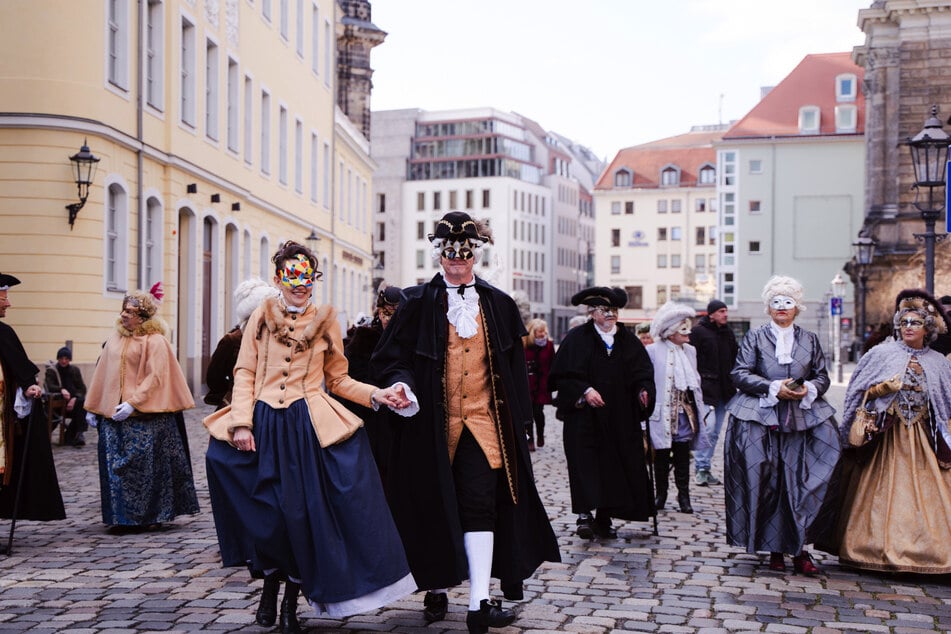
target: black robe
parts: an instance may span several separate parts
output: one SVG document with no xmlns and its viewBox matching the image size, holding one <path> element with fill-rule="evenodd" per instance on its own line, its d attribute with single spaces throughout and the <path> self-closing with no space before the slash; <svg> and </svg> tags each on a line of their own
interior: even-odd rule
<svg viewBox="0 0 951 634">
<path fill-rule="evenodd" d="M 641 423 L 647 420 L 654 407 L 655 393 L 652 362 L 640 340 L 622 326 L 618 326 L 611 355 L 607 354 L 604 342 L 596 332 L 594 322 L 590 321 L 569 331 L 555 356 L 549 380 L 549 389 L 558 392 L 555 402 L 558 418 L 564 422 L 563 440 L 568 470 L 573 513 L 586 513 L 598 509 L 612 517 L 626 520 L 645 521 L 656 513 L 648 474 Z M 604 408 L 575 407 L 587 387 L 594 387 L 605 401 Z M 639 399 L 640 390 L 646 390 L 649 396 L 647 407 L 641 405 Z"/>
<path fill-rule="evenodd" d="M 22 489 L 16 519 L 43 521 L 65 519 L 65 511 L 54 464 L 43 401 L 39 399 L 33 400 L 31 413 L 29 419 L 18 419 L 13 409 L 17 387 L 25 390 L 36 383 L 37 366 L 30 361 L 17 335 L 9 325 L 0 322 L 0 356 L 5 384 L 4 407 L 2 414 L 2 429 L 7 445 L 7 469 L 0 483 L 0 518 L 11 519 L 18 484 L 22 478 Z M 30 433 L 29 442 L 27 447 L 26 431 L 29 427 Z M 27 449 L 25 463 L 23 459 L 25 445 Z"/>
<path fill-rule="evenodd" d="M 370 370 L 370 359 L 373 351 L 382 336 L 383 328 L 379 319 L 374 319 L 371 325 L 355 328 L 345 344 L 344 352 L 349 364 L 348 374 L 352 378 L 359 381 L 376 385 L 380 385 Z M 375 412 L 369 407 L 332 395 L 346 407 L 362 419 L 370 442 L 370 447 L 385 486 L 386 480 L 387 456 L 392 445 L 389 432 L 391 427 L 387 421 L 386 411 Z"/>
<path fill-rule="evenodd" d="M 443 377 L 446 361 L 448 331 L 446 287 L 439 273 L 429 283 L 403 290 L 404 298 L 371 357 L 371 374 L 385 387 L 402 380 L 419 398 L 420 412 L 409 419 L 390 413 L 392 440 L 385 490 L 416 582 L 421 589 L 453 587 L 468 577 L 467 561 L 448 451 Z M 543 561 L 560 562 L 557 541 L 537 491 L 523 427 L 533 420 L 522 340 L 525 330 L 515 302 L 503 292 L 476 277 L 481 310 L 487 328 L 496 398 L 493 408 L 501 429 L 501 447 L 515 467 L 509 479 L 503 474 L 497 495 L 498 515 L 495 529 L 492 575 L 500 579 L 507 598 L 519 598 L 520 581 L 529 577 Z"/>
</svg>

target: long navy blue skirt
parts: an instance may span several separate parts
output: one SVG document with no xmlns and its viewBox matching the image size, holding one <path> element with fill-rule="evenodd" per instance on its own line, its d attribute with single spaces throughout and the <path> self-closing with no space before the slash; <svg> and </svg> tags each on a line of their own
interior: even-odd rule
<svg viewBox="0 0 951 634">
<path fill-rule="evenodd" d="M 253 430 L 257 452 L 242 452 L 223 442 L 212 439 L 206 455 L 209 489 L 224 566 L 248 566 L 261 571 L 278 570 L 301 583 L 302 591 L 318 615 L 325 614 L 337 618 L 375 609 L 417 590 L 409 569 L 397 530 L 390 514 L 365 430 L 361 428 L 348 440 L 326 448 L 319 446 L 304 399 L 285 409 L 274 409 L 260 401 L 255 405 Z"/>
</svg>

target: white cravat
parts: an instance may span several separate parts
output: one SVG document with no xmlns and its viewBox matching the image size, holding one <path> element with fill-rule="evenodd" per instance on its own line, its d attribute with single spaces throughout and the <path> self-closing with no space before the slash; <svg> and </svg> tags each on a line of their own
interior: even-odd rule
<svg viewBox="0 0 951 634">
<path fill-rule="evenodd" d="M 594 329 L 604 342 L 609 356 L 611 353 L 613 348 L 615 336 L 617 332 L 617 326 L 615 323 L 610 330 L 606 332 L 601 330 L 596 324 Z"/>
<path fill-rule="evenodd" d="M 791 352 L 794 340 L 794 327 L 791 323 L 788 327 L 782 328 L 771 320 L 770 327 L 776 338 L 775 355 L 779 364 L 787 365 L 792 362 Z"/>
<path fill-rule="evenodd" d="M 683 347 L 675 344 L 668 340 L 663 340 L 668 349 L 668 354 L 672 361 L 673 371 L 673 382 L 677 390 L 684 391 L 690 388 L 698 388 L 700 387 L 695 374 L 690 368 L 690 364 Z"/>
<path fill-rule="evenodd" d="M 473 337 L 478 331 L 478 323 L 476 318 L 480 311 L 478 294 L 473 285 L 447 286 L 448 307 L 447 316 L 448 320 L 456 329 L 457 333 L 461 338 L 466 339 Z M 463 295 L 458 292 L 459 287 L 463 287 Z"/>
</svg>

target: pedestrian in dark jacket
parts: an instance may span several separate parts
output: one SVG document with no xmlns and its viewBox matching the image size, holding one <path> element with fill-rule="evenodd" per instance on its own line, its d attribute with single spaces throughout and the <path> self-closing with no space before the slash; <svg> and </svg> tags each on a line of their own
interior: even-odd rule
<svg viewBox="0 0 951 634">
<path fill-rule="evenodd" d="M 699 486 L 718 485 L 722 482 L 711 473 L 711 462 L 726 416 L 726 405 L 736 392 L 731 373 L 734 367 L 738 351 L 738 345 L 735 335 L 727 324 L 728 318 L 728 309 L 725 303 L 715 298 L 707 305 L 707 315 L 701 318 L 691 331 L 689 342 L 697 350 L 697 364 L 700 375 L 704 402 L 708 406 L 713 406 L 715 419 L 707 430 L 707 440 L 695 453 L 696 484 Z"/>
<path fill-rule="evenodd" d="M 529 451 L 533 452 L 536 448 L 536 437 L 538 447 L 543 447 L 545 443 L 545 419 L 544 406 L 552 403 L 551 392 L 547 385 L 555 352 L 553 343 L 549 336 L 547 323 L 541 319 L 532 319 L 527 325 L 528 334 L 524 338 L 525 354 L 533 412 L 534 426 L 530 421 L 526 426 Z"/>
<path fill-rule="evenodd" d="M 72 364 L 72 352 L 69 348 L 64 346 L 57 351 L 57 360 L 55 364 L 51 364 L 45 371 L 45 384 L 47 392 L 61 396 L 65 402 L 65 413 L 63 423 L 66 427 L 65 434 L 65 442 L 70 445 L 78 447 L 85 445 L 84 433 L 87 427 L 86 414 L 83 405 L 87 389 L 83 379 L 82 374 L 78 367 Z M 68 417 L 70 423 L 65 422 Z"/>
</svg>

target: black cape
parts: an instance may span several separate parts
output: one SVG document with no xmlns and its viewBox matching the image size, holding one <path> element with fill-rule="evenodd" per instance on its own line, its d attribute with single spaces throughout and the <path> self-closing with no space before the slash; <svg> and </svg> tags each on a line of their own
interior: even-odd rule
<svg viewBox="0 0 951 634">
<path fill-rule="evenodd" d="M 652 363 L 640 340 L 620 325 L 617 330 L 611 355 L 607 354 L 604 342 L 596 332 L 594 322 L 590 321 L 569 331 L 555 356 L 549 380 L 549 389 L 558 392 L 555 402 L 558 418 L 565 422 L 563 434 L 573 513 L 586 513 L 598 509 L 615 518 L 643 522 L 655 514 L 653 496 L 648 475 L 641 422 L 647 420 L 654 407 L 655 395 Z M 606 406 L 599 408 L 575 407 L 588 387 L 594 387 L 602 396 Z M 646 390 L 649 396 L 647 407 L 642 407 L 639 401 L 640 390 Z"/>
<path fill-rule="evenodd" d="M 446 286 L 439 273 L 430 282 L 404 290 L 404 300 L 388 325 L 371 359 L 371 372 L 384 387 L 399 381 L 407 383 L 420 400 L 420 413 L 409 419 L 390 413 L 392 440 L 385 490 L 416 582 L 422 590 L 455 586 L 469 576 L 447 444 L 443 384 L 448 332 Z M 507 591 L 531 575 L 543 561 L 560 562 L 556 538 L 536 488 L 524 428 L 533 419 L 522 340 L 525 330 L 515 302 L 500 290 L 477 278 L 475 284 L 487 330 L 496 394 L 495 407 L 502 433 L 502 448 L 515 466 L 511 480 L 504 478 L 497 495 L 498 513 L 495 531 L 492 575 L 502 581 L 503 590 L 509 598 L 518 598 L 518 590 Z M 517 496 L 517 503 L 512 502 L 512 488 Z"/>
<path fill-rule="evenodd" d="M 5 386 L 2 430 L 8 447 L 13 449 L 7 453 L 7 470 L 0 486 L 0 518 L 11 519 L 18 484 L 22 478 L 22 489 L 16 519 L 40 521 L 65 519 L 65 511 L 56 473 L 47 425 L 43 401 L 34 399 L 31 413 L 28 419 L 18 419 L 13 408 L 17 388 L 25 389 L 36 383 L 37 366 L 30 361 L 17 335 L 9 325 L 0 322 L 0 362 L 2 366 Z M 24 447 L 27 447 L 26 458 L 24 463 Z M 26 442 L 29 428 L 29 443 Z"/>
</svg>

